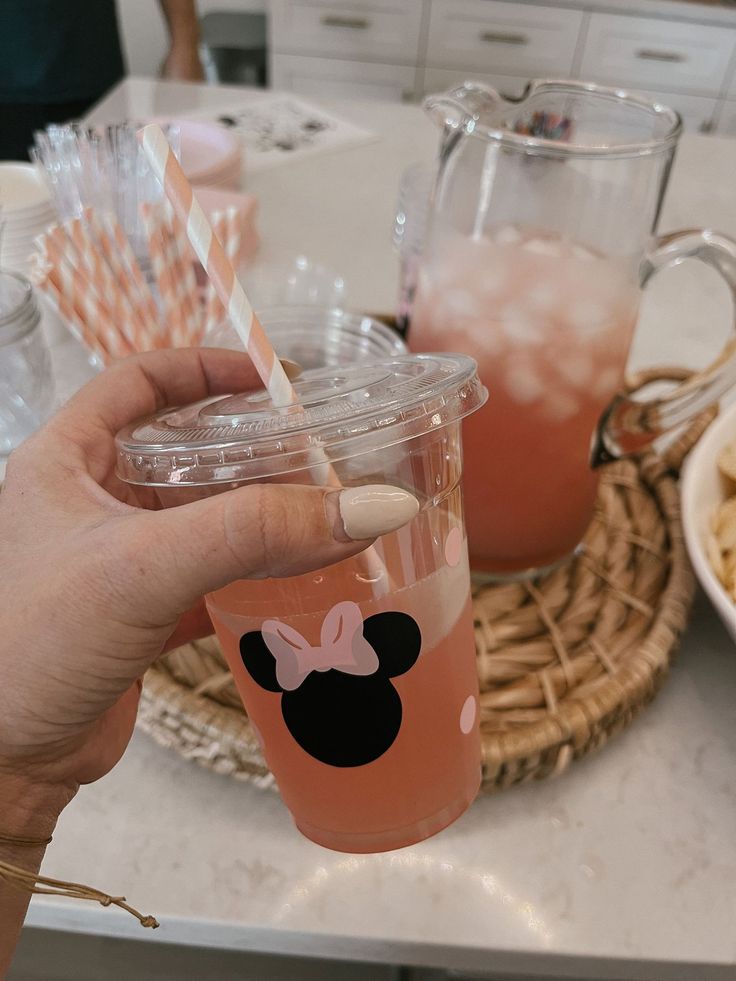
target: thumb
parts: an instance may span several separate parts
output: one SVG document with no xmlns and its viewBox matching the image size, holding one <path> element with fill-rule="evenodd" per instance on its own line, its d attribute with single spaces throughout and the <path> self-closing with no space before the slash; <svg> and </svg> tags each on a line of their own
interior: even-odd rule
<svg viewBox="0 0 736 981">
<path fill-rule="evenodd" d="M 160 613 L 178 617 L 205 593 L 221 588 L 236 579 L 293 576 L 332 564 L 364 550 L 374 538 L 400 528 L 418 513 L 419 503 L 410 492 L 388 485 L 368 485 L 338 490 L 311 486 L 260 484 L 238 489 L 167 510 L 137 513 L 133 520 L 138 524 L 134 535 L 125 534 L 128 546 L 135 548 L 136 564 L 145 574 L 140 579 Z M 145 543 L 145 548 L 136 548 L 135 542 Z"/>
</svg>

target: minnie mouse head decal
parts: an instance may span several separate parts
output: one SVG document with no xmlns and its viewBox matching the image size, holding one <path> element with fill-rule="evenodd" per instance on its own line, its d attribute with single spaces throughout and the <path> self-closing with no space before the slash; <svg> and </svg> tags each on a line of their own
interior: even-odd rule
<svg viewBox="0 0 736 981">
<path fill-rule="evenodd" d="M 390 679 L 408 671 L 418 658 L 421 648 L 421 633 L 415 620 L 409 615 L 396 612 L 379 613 L 363 621 L 358 604 L 347 601 L 336 604 L 326 615 L 321 630 L 320 645 L 312 646 L 295 628 L 276 620 L 264 621 L 261 630 L 250 632 L 241 638 L 240 651 L 244 666 L 254 680 L 265 690 L 282 694 L 281 709 L 286 726 L 298 744 L 313 757 L 326 764 L 339 767 L 353 767 L 373 762 L 389 749 L 398 735 L 402 718 L 401 699 Z"/>
</svg>

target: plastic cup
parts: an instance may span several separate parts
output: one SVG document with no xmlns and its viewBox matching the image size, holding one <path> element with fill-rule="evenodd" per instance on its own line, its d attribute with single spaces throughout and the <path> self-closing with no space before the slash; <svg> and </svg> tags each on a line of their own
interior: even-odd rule
<svg viewBox="0 0 736 981">
<path fill-rule="evenodd" d="M 258 309 L 258 317 L 271 343 L 280 356 L 297 362 L 305 369 L 356 363 L 369 363 L 407 353 L 406 344 L 391 327 L 366 315 L 350 313 L 337 308 L 285 305 Z M 206 346 L 243 349 L 242 343 L 228 319 L 213 328 L 206 340 Z"/>
<path fill-rule="evenodd" d="M 482 405 L 486 396 L 471 358 L 451 355 L 404 356 L 375 364 L 306 371 L 295 384 L 301 410 L 286 414 L 274 408 L 264 391 L 237 395 L 162 412 L 125 429 L 118 436 L 118 473 L 127 482 L 156 488 L 163 506 L 172 506 L 254 481 L 319 483 L 321 470 L 314 457 L 329 461 L 344 486 L 384 482 L 411 490 L 422 504 L 411 524 L 376 541 L 377 566 L 360 555 L 308 574 L 291 578 L 235 582 L 207 596 L 208 609 L 246 710 L 286 803 L 299 829 L 313 841 L 341 851 L 374 852 L 410 845 L 443 829 L 469 807 L 481 782 L 477 676 L 461 486 L 461 419 Z"/>
</svg>

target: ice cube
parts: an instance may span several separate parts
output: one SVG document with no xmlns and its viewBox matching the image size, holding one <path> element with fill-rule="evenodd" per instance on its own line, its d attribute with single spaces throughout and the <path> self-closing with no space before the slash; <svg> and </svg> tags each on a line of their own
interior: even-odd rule
<svg viewBox="0 0 736 981">
<path fill-rule="evenodd" d="M 576 388 L 587 388 L 593 379 L 593 362 L 587 354 L 580 352 L 573 352 L 568 355 L 560 357 L 557 366 L 557 370 L 564 380 Z"/>
<path fill-rule="evenodd" d="M 509 363 L 504 376 L 504 384 L 509 394 L 513 400 L 523 405 L 528 404 L 540 398 L 544 392 L 544 383 L 535 371 L 529 359 L 512 358 Z"/>
<path fill-rule="evenodd" d="M 516 245 L 521 241 L 522 237 L 518 229 L 510 225 L 502 228 L 494 235 L 493 240 L 500 245 Z"/>
<path fill-rule="evenodd" d="M 539 255 L 560 258 L 562 255 L 562 246 L 559 240 L 539 238 L 531 238 L 524 243 L 522 247 L 528 252 Z"/>
<path fill-rule="evenodd" d="M 485 296 L 497 296 L 507 283 L 509 275 L 509 270 L 506 264 L 498 261 L 494 255 L 493 261 L 488 266 L 483 269 L 482 275 L 479 279 L 479 284 Z"/>
<path fill-rule="evenodd" d="M 563 422 L 571 418 L 577 413 L 579 406 L 577 401 L 570 391 L 560 390 L 562 391 L 548 392 L 544 405 L 544 412 L 547 417 L 556 422 Z"/>
<path fill-rule="evenodd" d="M 528 345 L 537 345 L 543 342 L 544 338 L 543 324 L 539 319 L 534 317 L 532 312 L 517 304 L 508 304 L 499 313 L 499 318 L 502 330 L 509 341 L 519 344 Z"/>
<path fill-rule="evenodd" d="M 612 316 L 607 307 L 594 299 L 585 297 L 575 300 L 571 305 L 566 316 L 567 321 L 576 332 L 585 334 L 599 330 L 607 326 Z"/>
<path fill-rule="evenodd" d="M 456 288 L 446 290 L 442 301 L 442 305 L 450 316 L 454 316 L 468 318 L 478 318 L 483 316 L 483 307 L 478 297 L 468 290 Z"/>
<path fill-rule="evenodd" d="M 596 257 L 592 251 L 579 244 L 574 244 L 572 247 L 572 253 L 576 258 L 589 261 L 595 259 Z"/>
<path fill-rule="evenodd" d="M 533 284 L 525 294 L 525 303 L 536 312 L 549 311 L 560 301 L 561 295 L 559 287 L 552 280 L 541 280 Z"/>
<path fill-rule="evenodd" d="M 487 322 L 482 324 L 476 324 L 470 340 L 470 345 L 469 350 L 473 351 L 473 345 L 477 345 L 480 350 L 477 357 L 486 356 L 499 357 L 505 346 L 505 340 L 500 330 L 495 322 Z M 470 335 L 470 331 L 465 333 Z"/>
</svg>

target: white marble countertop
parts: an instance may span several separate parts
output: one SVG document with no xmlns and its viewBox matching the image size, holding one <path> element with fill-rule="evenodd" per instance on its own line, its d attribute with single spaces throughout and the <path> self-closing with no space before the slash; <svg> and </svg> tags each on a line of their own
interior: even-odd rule
<svg viewBox="0 0 736 981">
<path fill-rule="evenodd" d="M 44 865 L 46 873 L 125 893 L 132 903 L 159 916 L 163 927 L 151 935 L 125 915 L 84 904 L 35 898 L 28 917 L 32 925 L 161 941 L 485 971 L 653 981 L 719 981 L 736 977 L 736 653 L 708 604 L 700 599 L 672 676 L 656 703 L 599 755 L 577 764 L 559 779 L 480 799 L 460 821 L 429 842 L 387 855 L 353 857 L 331 853 L 299 837 L 275 793 L 225 779 L 187 763 L 137 734 L 124 760 L 109 777 L 83 790 L 64 815 Z M 435 136 L 417 108 L 378 104 L 332 106 L 378 134 L 376 142 L 261 173 L 247 184 L 260 198 L 264 247 L 259 262 L 264 271 L 276 255 L 304 253 L 342 272 L 355 308 L 391 310 L 395 296 L 396 264 L 389 243 L 395 187 L 402 167 L 432 150 Z M 663 275 L 646 302 L 635 362 L 703 363 L 731 327 L 728 299 L 707 274 L 683 268 Z M 736 235 L 736 142 L 694 136 L 683 138 L 662 227 L 711 224 Z M 236 92 L 130 80 L 94 111 L 95 120 L 179 111 L 206 103 L 231 102 Z M 67 364 L 63 381 L 71 387 L 74 372 Z M 56 356 L 71 357 L 63 344 Z"/>
</svg>

